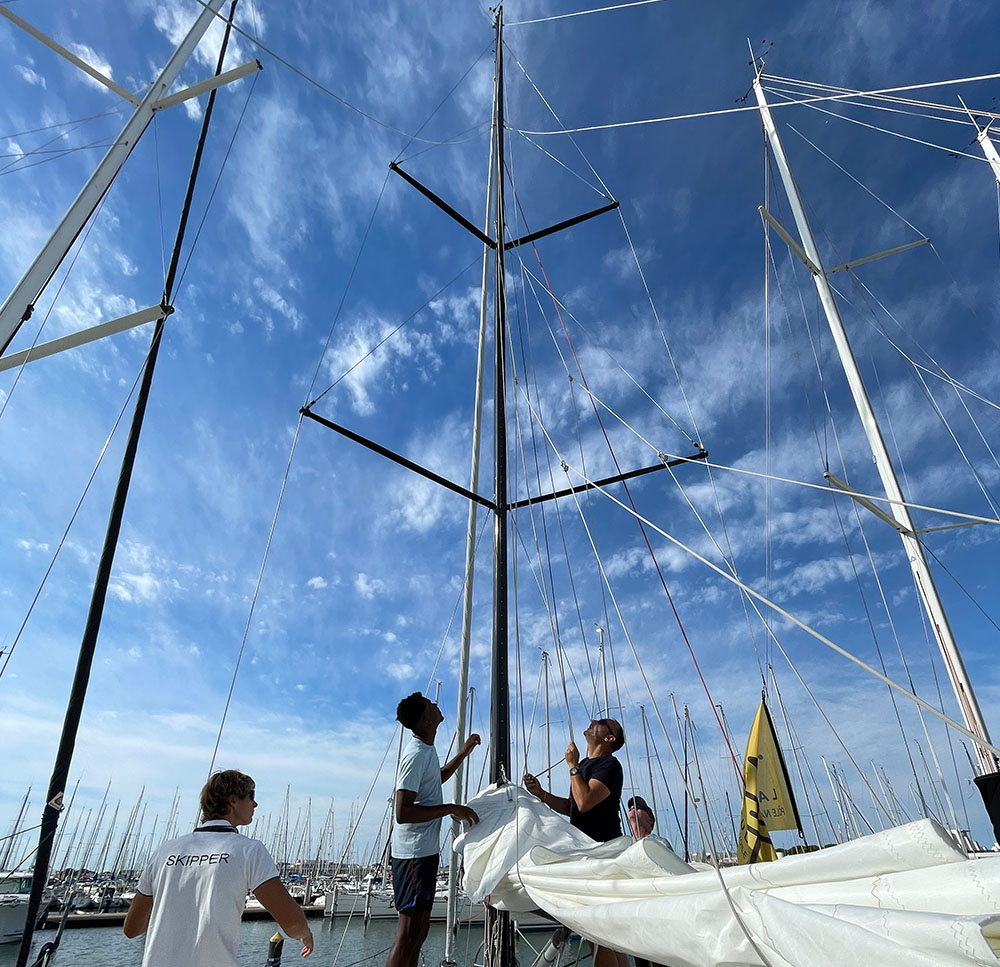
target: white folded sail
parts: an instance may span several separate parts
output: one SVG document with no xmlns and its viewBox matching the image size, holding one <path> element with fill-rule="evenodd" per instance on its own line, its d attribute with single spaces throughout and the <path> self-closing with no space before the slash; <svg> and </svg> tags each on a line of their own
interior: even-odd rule
<svg viewBox="0 0 1000 967">
<path fill-rule="evenodd" d="M 969 861 L 934 820 L 922 820 L 827 849 L 768 862 L 697 873 L 659 840 L 622 838 L 598 845 L 518 786 L 491 787 L 470 803 L 482 820 L 455 843 L 464 856 L 464 887 L 470 896 L 510 910 L 540 908 L 589 940 L 671 967 L 762 967 L 846 967 L 947 967 L 1000 964 L 1000 856 Z"/>
</svg>

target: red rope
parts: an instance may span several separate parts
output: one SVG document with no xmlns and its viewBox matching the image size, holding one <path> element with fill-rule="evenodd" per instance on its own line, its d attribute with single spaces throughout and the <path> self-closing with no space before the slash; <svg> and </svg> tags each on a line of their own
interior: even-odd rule
<svg viewBox="0 0 1000 967">
<path fill-rule="evenodd" d="M 649 553 L 698 676 L 712 709 L 728 749 L 741 786 L 745 784 L 743 773 L 720 717 L 719 713 L 673 599 L 643 523 L 638 517 L 638 511 L 631 494 L 627 481 L 622 481 L 629 502 Z M 622 471 L 597 406 L 595 402 L 560 309 L 560 305 L 553 292 L 537 246 L 530 243 L 538 263 L 546 290 L 553 302 L 554 307 L 566 340 L 578 370 L 581 381 L 587 391 L 592 407 L 618 474 Z M 531 232 L 515 191 L 515 202 L 526 228 Z"/>
</svg>

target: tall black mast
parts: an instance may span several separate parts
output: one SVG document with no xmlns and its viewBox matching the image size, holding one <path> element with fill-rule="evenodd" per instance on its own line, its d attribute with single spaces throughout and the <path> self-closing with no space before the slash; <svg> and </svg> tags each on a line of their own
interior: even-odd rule
<svg viewBox="0 0 1000 967">
<path fill-rule="evenodd" d="M 504 123 L 502 29 L 502 7 L 498 7 L 496 15 L 496 120 L 495 131 L 496 173 L 496 228 L 494 312 L 495 374 L 494 397 L 495 432 L 494 447 L 494 608 L 492 645 L 491 760 L 491 780 L 500 784 L 510 780 L 508 657 L 507 461 L 505 349 L 506 327 L 504 188 Z"/>
<path fill-rule="evenodd" d="M 496 160 L 495 235 L 494 342 L 495 356 L 494 411 L 495 429 L 494 452 L 494 574 L 491 705 L 491 780 L 500 785 L 511 780 L 510 767 L 509 693 L 508 670 L 508 563 L 507 530 L 508 519 L 505 349 L 506 345 L 506 303 L 504 193 L 505 178 L 504 155 L 504 104 L 502 6 L 498 6 L 496 13 L 496 60 L 495 77 L 496 93 L 495 154 Z M 509 912 L 496 910 L 487 906 L 484 960 L 487 967 L 511 967 L 514 963 L 514 936 Z"/>
<path fill-rule="evenodd" d="M 44 889 L 47 882 L 54 840 L 63 804 L 62 800 L 71 764 L 103 615 L 105 602 L 154 371 L 163 335 L 165 318 L 173 312 L 172 301 L 174 285 L 197 177 L 213 111 L 216 93 L 214 88 L 209 97 L 193 162 L 161 302 L 162 315 L 156 322 L 144 368 L 114 496 L 66 713 L 42 817 L 26 920 L 15 967 L 26 967 Z M 219 56 L 216 74 L 221 74 L 237 1 L 233 0 Z"/>
</svg>

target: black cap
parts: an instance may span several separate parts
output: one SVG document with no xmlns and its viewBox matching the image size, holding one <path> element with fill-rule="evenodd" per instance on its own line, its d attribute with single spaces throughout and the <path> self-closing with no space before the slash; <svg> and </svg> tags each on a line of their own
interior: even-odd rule
<svg viewBox="0 0 1000 967">
<path fill-rule="evenodd" d="M 652 810 L 646 802 L 641 796 L 634 796 L 629 799 L 627 803 L 628 809 L 644 810 L 650 815 L 651 822 L 655 823 L 655 816 Z"/>
</svg>

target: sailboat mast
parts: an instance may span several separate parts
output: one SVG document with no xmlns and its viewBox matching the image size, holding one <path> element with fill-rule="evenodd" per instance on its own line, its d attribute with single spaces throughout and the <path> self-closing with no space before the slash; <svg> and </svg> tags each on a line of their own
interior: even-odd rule
<svg viewBox="0 0 1000 967">
<path fill-rule="evenodd" d="M 921 600 L 927 613 L 963 717 L 969 731 L 987 743 L 991 738 L 956 643 L 921 543 L 918 537 L 844 327 L 834 295 L 826 274 L 763 89 L 759 71 L 753 85 L 766 135 L 771 147 L 799 233 L 803 250 L 813 266 L 813 279 L 885 491 L 890 501 L 890 513 L 896 522 Z M 976 749 L 982 774 L 996 773 L 1000 764 L 991 750 L 977 742 Z"/>
<path fill-rule="evenodd" d="M 0 309 L 0 353 L 5 350 L 22 323 L 31 317 L 37 299 L 60 264 L 101 199 L 107 191 L 153 117 L 159 100 L 167 93 L 226 0 L 206 0 L 198 17 L 128 121 L 47 242 Z"/>
<path fill-rule="evenodd" d="M 477 538 L 478 504 L 470 500 L 467 522 L 466 556 L 459 670 L 458 698 L 456 724 L 456 749 L 460 751 L 466 739 L 466 730 L 473 599 L 473 587 Z M 469 490 L 476 494 L 479 485 L 481 430 L 482 421 L 489 273 L 489 248 L 484 246 L 481 284 L 480 315 L 472 441 L 472 456 Z M 451 849 L 449 861 L 445 948 L 442 965 L 455 964 L 455 952 L 459 871 L 458 854 Z M 491 220 L 495 155 L 491 136 L 489 151 L 486 210 L 484 218 L 484 233 L 488 234 Z M 460 762 L 454 774 L 453 802 L 464 802 L 463 783 L 467 787 L 465 762 Z M 452 819 L 452 840 L 461 834 L 461 822 Z M 495 128 L 496 114 L 494 102 L 491 123 Z"/>
<path fill-rule="evenodd" d="M 103 616 L 105 602 L 153 377 L 164 330 L 166 311 L 156 322 L 141 379 L 110 512 L 62 730 L 43 810 L 26 921 L 17 958 L 17 967 L 26 967 L 43 891 L 47 882 L 53 844 L 63 806 L 64 793 L 74 750 Z M 167 307 L 172 304 L 173 289 L 200 164 L 213 112 L 216 93 L 214 89 L 209 96 L 192 165 L 160 305 Z M 216 74 L 221 74 L 229 41 L 237 0 L 232 0 L 229 19 L 221 45 Z"/>
<path fill-rule="evenodd" d="M 504 129 L 502 7 L 496 13 L 496 59 L 495 82 L 496 116 L 494 147 L 496 162 L 495 193 L 496 246 L 495 254 L 494 329 L 495 357 L 494 374 L 494 562 L 491 715 L 491 782 L 504 783 L 510 780 L 508 649 L 507 444 L 506 421 L 506 367 L 505 363 L 506 321 L 504 191 Z"/>
<path fill-rule="evenodd" d="M 495 121 L 494 130 L 495 172 L 495 234 L 496 246 L 494 306 L 494 573 L 491 702 L 491 781 L 498 784 L 510 782 L 509 684 L 508 679 L 508 555 L 507 532 L 508 520 L 506 402 L 506 309 L 504 193 L 505 176 L 504 155 L 503 12 L 501 5 L 496 11 Z M 486 906 L 485 959 L 486 967 L 510 967 L 515 963 L 513 930 L 509 912 Z"/>
</svg>

